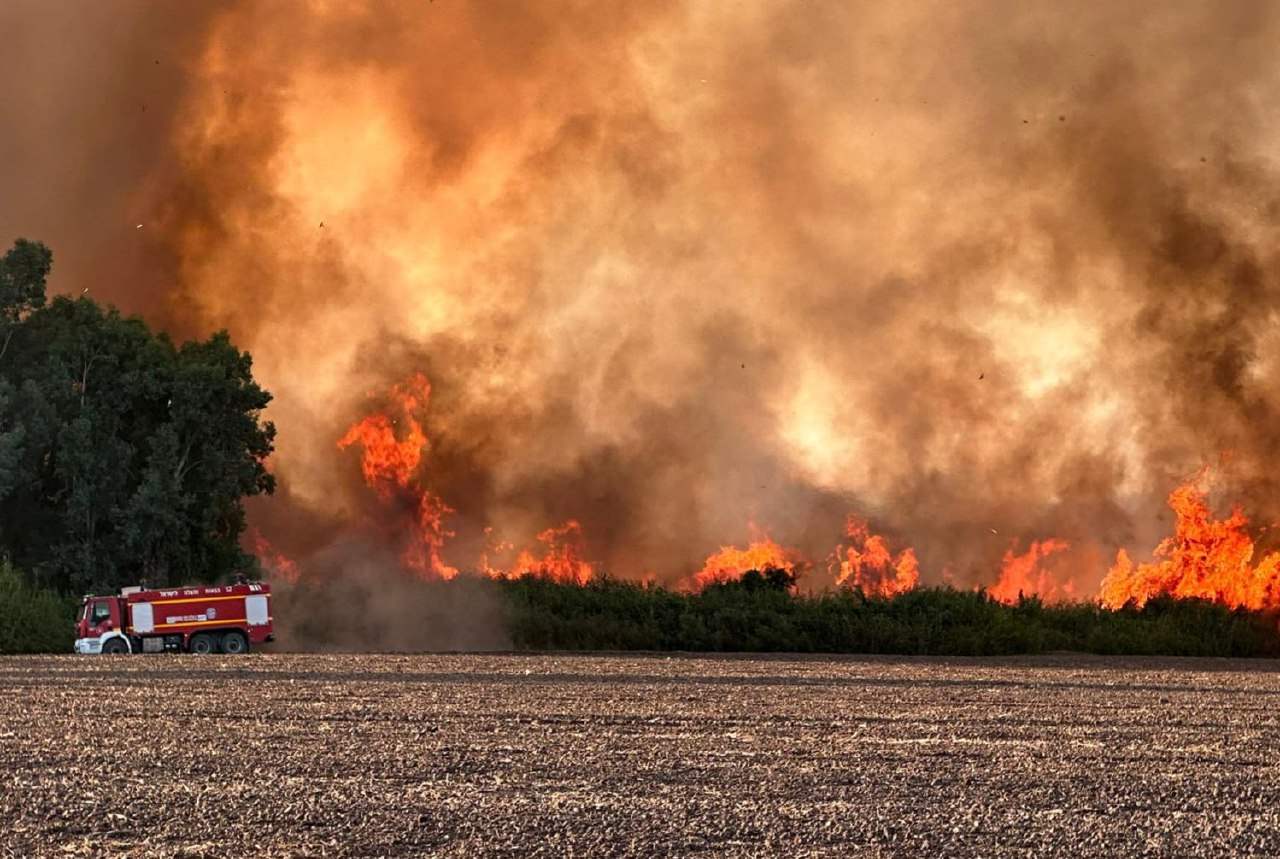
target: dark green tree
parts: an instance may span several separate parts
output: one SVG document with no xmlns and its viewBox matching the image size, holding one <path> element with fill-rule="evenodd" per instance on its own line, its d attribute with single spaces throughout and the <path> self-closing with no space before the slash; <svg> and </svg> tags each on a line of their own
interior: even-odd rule
<svg viewBox="0 0 1280 859">
<path fill-rule="evenodd" d="M 3 362 L 13 337 L 22 321 L 33 311 L 45 305 L 46 296 L 45 283 L 51 267 L 52 254 L 44 245 L 20 238 L 0 260 L 0 366 Z M 17 463 L 21 456 L 25 437 L 25 429 L 4 417 L 13 415 L 15 392 L 12 385 L 0 374 L 0 502 L 12 492 L 17 475 Z"/>
<path fill-rule="evenodd" d="M 49 249 L 42 244 L 19 238 L 13 247 L 0 260 L 0 360 L 6 353 L 12 336 L 18 325 L 29 313 L 45 305 L 46 297 L 46 279 L 52 265 L 52 255 Z"/>
<path fill-rule="evenodd" d="M 44 300 L 44 278 L 50 268 L 47 248 L 22 242 L 4 258 L 0 283 L 23 309 L 4 312 L 6 354 L 0 361 L 0 548 L 42 585 L 66 591 L 112 588 L 142 580 L 157 585 L 216 579 L 253 564 L 238 546 L 244 528 L 243 497 L 273 491 L 274 483 L 264 464 L 273 448 L 274 427 L 260 417 L 271 396 L 254 382 L 250 357 L 236 349 L 225 332 L 176 348 L 164 334 L 155 334 L 139 319 L 126 317 L 87 298 Z"/>
<path fill-rule="evenodd" d="M 10 417 L 4 423 L 0 423 L 0 504 L 12 492 L 17 479 L 18 464 L 22 456 L 25 428 L 12 419 L 15 414 L 13 406 L 15 395 L 12 385 L 4 379 L 0 379 L 0 417 Z"/>
</svg>

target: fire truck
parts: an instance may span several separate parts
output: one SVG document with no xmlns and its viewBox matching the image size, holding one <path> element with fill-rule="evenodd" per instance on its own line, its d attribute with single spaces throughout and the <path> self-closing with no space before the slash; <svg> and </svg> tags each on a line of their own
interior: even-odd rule
<svg viewBox="0 0 1280 859">
<path fill-rule="evenodd" d="M 258 583 L 239 583 L 220 587 L 190 587 L 156 590 L 130 587 L 113 596 L 86 596 L 76 626 L 75 652 L 83 654 L 118 654 L 172 652 L 244 654 L 253 646 L 273 640 L 273 619 L 271 613 L 269 585 Z"/>
</svg>

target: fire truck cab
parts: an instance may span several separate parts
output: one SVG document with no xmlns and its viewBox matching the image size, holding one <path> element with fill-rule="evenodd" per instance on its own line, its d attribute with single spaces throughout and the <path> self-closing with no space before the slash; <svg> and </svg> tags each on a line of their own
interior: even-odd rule
<svg viewBox="0 0 1280 859">
<path fill-rule="evenodd" d="M 218 587 L 191 587 L 147 591 L 139 587 L 124 588 L 118 596 L 85 596 L 76 625 L 75 652 L 83 654 L 115 654 L 173 652 L 244 654 L 252 646 L 274 640 L 270 601 L 270 585 L 258 583 L 244 583 Z"/>
</svg>

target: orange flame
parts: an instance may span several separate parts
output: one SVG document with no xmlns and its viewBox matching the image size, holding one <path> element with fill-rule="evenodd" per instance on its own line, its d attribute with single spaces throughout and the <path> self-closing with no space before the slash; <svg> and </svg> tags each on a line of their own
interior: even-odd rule
<svg viewBox="0 0 1280 859">
<path fill-rule="evenodd" d="M 418 416 L 425 409 L 430 397 L 430 383 L 422 373 L 416 373 L 406 384 L 393 386 L 390 398 L 398 407 L 403 425 L 403 438 L 397 437 L 397 420 L 384 413 L 371 414 L 354 424 L 336 444 L 340 450 L 358 443 L 362 448 L 361 467 L 365 481 L 385 503 L 398 492 L 402 498 L 407 493 L 414 501 L 414 514 L 401 558 L 403 563 L 424 578 L 435 577 L 450 579 L 458 574 L 457 568 L 445 563 L 441 554 L 446 539 L 454 535 L 444 527 L 444 518 L 454 511 L 445 501 L 419 483 L 418 473 L 424 452 L 429 443 Z"/>
<path fill-rule="evenodd" d="M 454 512 L 443 500 L 427 490 L 421 488 L 418 503 L 416 528 L 410 537 L 409 542 L 401 557 L 404 564 L 418 573 L 420 577 L 437 576 L 444 579 L 451 579 L 458 575 L 459 570 L 443 561 L 441 553 L 446 539 L 453 536 L 454 532 L 445 528 L 443 524 L 444 517 Z"/>
<path fill-rule="evenodd" d="M 1012 546 L 1004 553 L 998 582 L 986 592 L 993 598 L 1005 604 L 1016 604 L 1021 596 L 1038 597 L 1046 602 L 1057 602 L 1069 600 L 1072 596 L 1071 583 L 1059 584 L 1057 579 L 1041 566 L 1042 561 L 1052 555 L 1067 550 L 1070 543 L 1059 539 L 1048 539 L 1043 541 L 1032 541 L 1027 552 L 1023 554 L 1015 554 Z"/>
<path fill-rule="evenodd" d="M 894 558 L 884 537 L 871 532 L 866 522 L 854 516 L 849 516 L 846 523 L 846 535 L 851 541 L 849 546 L 837 546 L 828 566 L 836 580 L 836 584 L 859 588 L 867 595 L 889 597 L 914 589 L 918 585 L 920 576 L 918 561 L 914 550 L 908 546 Z"/>
<path fill-rule="evenodd" d="M 1099 603 L 1113 609 L 1131 602 L 1141 606 L 1158 594 L 1214 600 L 1233 607 L 1280 608 L 1280 552 L 1270 553 L 1254 564 L 1254 544 L 1246 530 L 1248 521 L 1238 507 L 1224 520 L 1213 519 L 1196 479 L 1174 490 L 1168 501 L 1177 516 L 1175 534 L 1158 545 L 1150 563 L 1135 564 L 1122 549 L 1100 587 Z M 360 444 L 363 479 L 384 503 L 413 501 L 401 557 L 405 566 L 423 577 L 454 578 L 460 571 L 443 560 L 444 543 L 455 534 L 444 525 L 454 508 L 421 483 L 423 458 L 430 444 L 420 417 L 432 393 L 428 379 L 419 372 L 406 383 L 394 386 L 389 397 L 396 417 L 384 412 L 370 414 L 353 425 L 336 444 L 341 449 Z M 915 549 L 906 546 L 895 554 L 884 536 L 872 532 L 866 521 L 850 515 L 846 522 L 847 545 L 837 545 L 828 565 L 837 585 L 855 587 L 872 596 L 892 597 L 915 589 L 921 580 Z M 537 534 L 541 548 L 521 550 L 510 565 L 490 565 L 487 553 L 477 564 L 481 572 L 497 579 L 530 574 L 566 584 L 584 585 L 596 576 L 595 566 L 586 559 L 582 527 L 575 519 Z M 1065 601 L 1075 596 L 1071 581 L 1060 581 L 1043 566 L 1046 559 L 1070 548 L 1064 539 L 1033 540 L 1025 553 L 1015 553 L 1015 544 L 1004 553 L 999 578 L 988 594 L 1003 603 L 1015 603 L 1022 594 L 1050 601 Z M 793 574 L 805 561 L 763 534 L 744 547 L 724 546 L 706 559 L 701 569 L 686 581 L 691 590 L 740 579 L 747 571 L 777 569 Z M 260 533 L 249 538 L 268 571 L 294 582 L 300 573 L 295 562 L 273 550 Z M 515 550 L 508 542 L 497 547 L 502 553 Z"/>
<path fill-rule="evenodd" d="M 749 543 L 746 549 L 726 545 L 708 557 L 699 571 L 693 575 L 690 585 L 692 590 L 700 590 L 712 584 L 720 584 L 738 580 L 749 571 L 761 572 L 772 569 L 782 570 L 791 573 L 795 571 L 796 561 L 793 552 L 784 548 L 765 535 L 759 535 Z"/>
<path fill-rule="evenodd" d="M 1140 607 L 1152 598 L 1161 595 L 1212 600 L 1233 607 L 1256 609 L 1280 607 L 1280 551 L 1269 554 L 1253 565 L 1254 543 L 1246 531 L 1248 520 L 1238 506 L 1225 520 L 1214 518 L 1198 485 L 1198 477 L 1171 492 L 1168 502 L 1176 517 L 1175 533 L 1156 546 L 1151 563 L 1134 564 L 1125 550 L 1120 550 L 1100 589 L 1100 601 L 1105 607 L 1118 608 L 1130 602 Z"/>
<path fill-rule="evenodd" d="M 428 440 L 416 415 L 425 407 L 430 395 L 430 383 L 423 374 L 417 373 L 406 385 L 395 385 L 390 396 L 400 408 L 405 422 L 406 430 L 402 439 L 397 438 L 394 421 L 387 414 L 377 413 L 370 415 L 353 425 L 337 443 L 340 450 L 357 443 L 362 447 L 361 467 L 366 483 L 386 499 L 390 493 L 390 486 L 407 487 L 418 469 Z"/>
<path fill-rule="evenodd" d="M 255 528 L 249 528 L 245 535 L 251 546 L 251 550 L 258 558 L 264 570 L 269 577 L 282 579 L 291 584 L 295 584 L 300 576 L 300 570 L 296 562 L 274 548 L 270 542 Z"/>
<path fill-rule="evenodd" d="M 537 539 L 544 547 L 541 558 L 527 549 L 522 550 L 513 564 L 505 569 L 490 566 L 486 557 L 482 560 L 481 567 L 486 575 L 496 578 L 516 578 L 528 574 L 565 584 L 586 585 L 595 575 L 595 567 L 584 559 L 584 539 L 580 523 L 575 520 L 569 520 L 559 527 L 546 529 L 537 535 Z M 504 544 L 498 548 L 511 548 L 511 544 Z"/>
</svg>

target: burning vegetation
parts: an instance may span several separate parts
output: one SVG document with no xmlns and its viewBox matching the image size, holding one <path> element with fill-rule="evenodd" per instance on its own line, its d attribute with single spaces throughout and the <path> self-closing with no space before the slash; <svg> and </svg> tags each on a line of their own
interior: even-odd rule
<svg viewBox="0 0 1280 859">
<path fill-rule="evenodd" d="M 691 585 L 694 590 L 700 590 L 706 586 L 739 580 L 746 572 L 755 571 L 778 570 L 791 573 L 797 568 L 793 553 L 785 549 L 766 536 L 761 535 L 751 541 L 745 549 L 732 546 L 725 546 L 707 558 L 701 569 L 693 575 Z"/>
<path fill-rule="evenodd" d="M 585 551 L 581 524 L 574 520 L 570 520 L 561 526 L 546 529 L 537 535 L 537 541 L 543 547 L 539 550 L 522 549 L 508 567 L 493 567 L 487 555 L 480 561 L 479 570 L 493 578 L 517 578 L 527 574 L 566 584 L 584 585 L 592 579 L 595 572 L 593 564 L 583 559 Z M 510 551 L 511 543 L 498 548 Z"/>
<path fill-rule="evenodd" d="M 884 537 L 870 532 L 867 523 L 850 515 L 847 521 L 846 533 L 851 545 L 837 547 L 832 560 L 835 584 L 857 588 L 870 595 L 890 597 L 916 588 L 920 580 L 919 566 L 914 550 L 909 547 L 902 549 L 895 557 L 891 554 Z"/>
<path fill-rule="evenodd" d="M 1123 547 L 1101 585 L 1100 600 L 1106 606 L 1116 608 L 1132 602 L 1140 607 L 1154 597 L 1163 596 L 1209 600 L 1235 608 L 1280 609 L 1280 552 L 1270 552 L 1255 559 L 1255 542 L 1248 532 L 1248 519 L 1237 505 L 1225 519 L 1214 518 L 1203 492 L 1194 481 L 1176 488 L 1169 496 L 1169 505 L 1176 517 L 1175 532 L 1155 548 L 1152 561 L 1135 564 Z"/>
<path fill-rule="evenodd" d="M 1064 540 L 1050 539 L 1041 541 L 1033 541 L 1025 553 L 1017 554 L 1012 547 L 1004 554 L 997 581 L 988 591 L 995 600 L 1009 604 L 1015 603 L 1024 596 L 1035 597 L 1048 602 L 1066 601 L 1075 595 L 1069 581 L 1060 584 L 1059 579 L 1041 565 L 1046 559 L 1069 548 L 1069 544 Z"/>
<path fill-rule="evenodd" d="M 432 389 L 424 374 L 418 373 L 389 391 L 387 411 L 375 411 L 358 420 L 337 442 L 339 449 L 361 448 L 360 471 L 370 492 L 387 508 L 393 531 L 404 543 L 401 562 L 421 578 L 449 580 L 463 568 L 494 579 L 514 579 L 527 575 L 563 584 L 584 585 L 596 578 L 597 564 L 590 560 L 587 537 L 577 519 L 543 529 L 536 536 L 537 548 L 516 548 L 514 543 L 496 540 L 491 526 L 485 530 L 487 542 L 483 553 L 456 566 L 443 560 L 447 539 L 453 535 L 445 520 L 456 511 L 426 485 L 430 445 L 424 428 Z M 1254 563 L 1254 542 L 1247 532 L 1248 520 L 1237 506 L 1226 519 L 1214 519 L 1200 485 L 1208 476 L 1207 469 L 1173 491 L 1167 502 L 1176 516 L 1175 533 L 1156 546 L 1153 562 L 1134 564 L 1122 547 L 1095 597 L 1105 607 L 1141 606 L 1156 596 L 1203 599 L 1235 608 L 1265 609 L 1280 608 L 1280 552 L 1269 553 Z M 891 549 L 889 538 L 873 531 L 867 521 L 850 514 L 845 523 L 845 540 L 826 559 L 829 586 L 858 590 L 866 596 L 890 598 L 917 588 L 921 582 L 920 563 L 912 546 Z M 1012 605 L 1029 596 L 1048 603 L 1073 602 L 1093 596 L 1077 590 L 1073 578 L 1062 566 L 1072 545 L 1062 538 L 1033 539 L 1024 553 L 1008 547 L 986 591 L 996 601 Z M 745 548 L 723 545 L 680 585 L 694 593 L 710 586 L 738 581 L 749 572 L 781 571 L 795 584 L 815 566 L 800 550 L 784 547 L 752 525 L 753 536 Z M 298 567 L 255 532 L 250 537 L 268 570 L 296 582 Z"/>
</svg>

